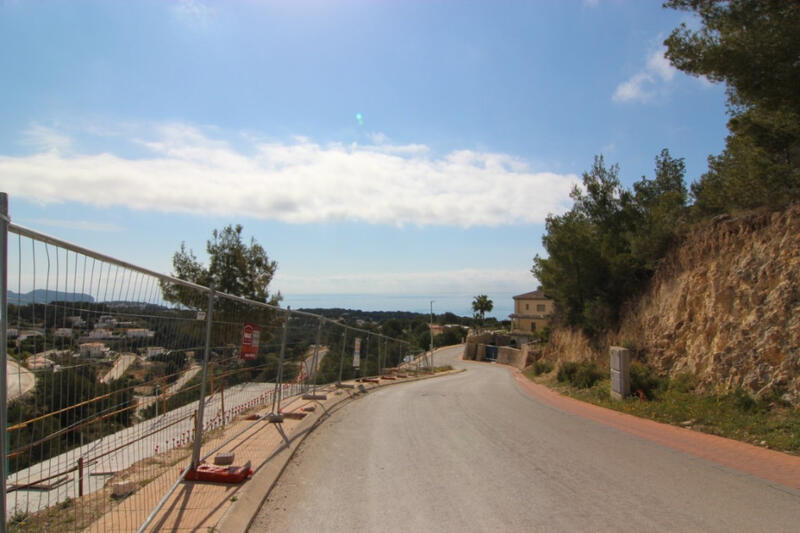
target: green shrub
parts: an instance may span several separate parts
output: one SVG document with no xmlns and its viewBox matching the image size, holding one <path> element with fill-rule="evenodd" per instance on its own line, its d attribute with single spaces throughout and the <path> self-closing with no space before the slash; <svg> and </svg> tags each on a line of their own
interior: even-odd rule
<svg viewBox="0 0 800 533">
<path fill-rule="evenodd" d="M 653 369 L 638 361 L 632 361 L 630 368 L 631 391 L 635 394 L 644 396 L 649 400 L 653 400 L 666 390 L 669 382 L 667 378 L 663 378 L 658 376 Z"/>
<path fill-rule="evenodd" d="M 680 393 L 686 393 L 693 392 L 696 385 L 694 377 L 688 373 L 680 373 L 670 378 L 668 386 L 668 390 Z"/>
<path fill-rule="evenodd" d="M 578 365 L 578 369 L 570 383 L 574 386 L 580 388 L 591 388 L 595 383 L 603 378 L 604 374 L 594 361 L 584 361 Z"/>
<path fill-rule="evenodd" d="M 741 388 L 738 388 L 725 395 L 724 399 L 732 404 L 736 410 L 746 413 L 754 412 L 759 408 L 759 404 L 751 395 Z"/>
<path fill-rule="evenodd" d="M 553 365 L 551 362 L 544 360 L 539 360 L 533 363 L 532 370 L 533 374 L 537 376 L 543 374 L 551 372 L 553 369 Z"/>
<path fill-rule="evenodd" d="M 594 361 L 585 361 L 580 363 L 572 362 L 565 362 L 560 365 L 557 375 L 558 382 L 568 382 L 573 386 L 579 388 L 590 388 L 598 381 L 604 377 L 604 374 Z"/>
<path fill-rule="evenodd" d="M 557 374 L 557 380 L 560 382 L 572 382 L 576 373 L 578 369 L 578 363 L 574 362 L 562 362 L 559 367 Z"/>
</svg>

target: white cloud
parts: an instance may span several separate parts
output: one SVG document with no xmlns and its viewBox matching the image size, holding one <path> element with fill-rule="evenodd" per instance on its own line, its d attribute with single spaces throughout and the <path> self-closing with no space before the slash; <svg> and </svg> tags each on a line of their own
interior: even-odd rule
<svg viewBox="0 0 800 533">
<path fill-rule="evenodd" d="M 123 230 L 118 225 L 93 221 L 77 220 L 71 220 L 49 219 L 36 218 L 29 221 L 35 226 L 41 226 L 54 227 L 86 231 L 105 232 L 115 232 Z M 20 222 L 27 222 L 25 219 Z"/>
<path fill-rule="evenodd" d="M 71 139 L 67 136 L 50 127 L 40 125 L 34 123 L 28 129 L 23 132 L 23 143 L 40 151 L 66 151 L 70 149 L 72 145 Z"/>
<path fill-rule="evenodd" d="M 662 48 L 652 53 L 647 59 L 646 64 L 647 71 L 648 71 L 656 75 L 664 81 L 672 81 L 677 71 L 665 56 L 666 48 Z"/>
<path fill-rule="evenodd" d="M 197 27 L 206 27 L 213 17 L 214 13 L 213 9 L 209 7 L 206 3 L 200 0 L 180 0 L 173 5 L 173 11 L 179 20 L 190 26 Z"/>
<path fill-rule="evenodd" d="M 279 269 L 272 284 L 284 293 L 303 294 L 330 294 L 347 293 L 370 294 L 404 294 L 410 291 L 421 294 L 452 294 L 480 292 L 495 293 L 520 291 L 520 288 L 535 286 L 536 282 L 528 270 L 479 269 L 460 269 L 444 271 L 340 274 L 304 276 L 285 275 Z"/>
<path fill-rule="evenodd" d="M 663 96 L 669 83 L 673 81 L 677 71 L 665 56 L 665 48 L 661 47 L 649 55 L 646 59 L 645 68 L 617 86 L 612 98 L 616 102 L 651 102 L 658 96 Z"/>
<path fill-rule="evenodd" d="M 240 216 L 296 223 L 349 220 L 380 224 L 452 225 L 466 227 L 542 222 L 547 214 L 563 212 L 570 205 L 569 192 L 578 181 L 577 175 L 530 171 L 524 161 L 507 154 L 462 150 L 435 157 L 425 145 L 390 145 L 368 146 L 333 144 L 323 145 L 301 137 L 290 143 L 251 141 L 244 149 L 231 146 L 227 141 L 211 138 L 198 129 L 181 123 L 161 126 L 156 134 L 135 141 L 148 151 L 147 157 L 134 159 L 110 153 L 88 154 L 75 150 L 69 155 L 47 149 L 27 157 L 0 156 L 0 179 L 9 193 L 45 203 L 69 201 L 104 207 L 123 206 L 135 209 L 223 216 Z"/>
</svg>

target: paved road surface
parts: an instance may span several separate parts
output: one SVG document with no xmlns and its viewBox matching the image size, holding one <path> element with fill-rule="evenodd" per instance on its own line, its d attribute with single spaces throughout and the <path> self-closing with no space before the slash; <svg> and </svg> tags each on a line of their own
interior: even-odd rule
<svg viewBox="0 0 800 533">
<path fill-rule="evenodd" d="M 35 387 L 35 377 L 32 372 L 9 358 L 7 361 L 7 399 L 9 402 L 31 390 Z"/>
<path fill-rule="evenodd" d="M 167 387 L 166 394 L 169 395 L 176 393 L 203 368 L 199 365 L 195 364 L 187 370 L 173 383 Z M 157 395 L 155 396 L 138 396 L 139 404 L 135 412 L 139 414 L 153 403 L 156 399 L 160 400 L 161 396 Z"/>
<path fill-rule="evenodd" d="M 449 363 L 469 369 L 462 374 L 385 388 L 345 407 L 308 438 L 257 517 L 250 532 L 361 531 L 402 532 L 415 531 L 465 532 L 477 531 L 798 531 L 800 520 L 800 492 L 745 474 L 542 404 L 519 391 L 506 367 L 455 361 L 459 348 L 436 353 L 437 364 Z"/>
<path fill-rule="evenodd" d="M 122 376 L 128 368 L 137 358 L 136 354 L 126 353 L 119 356 L 112 367 L 101 380 L 101 382 L 107 384 L 122 377 Z"/>
</svg>

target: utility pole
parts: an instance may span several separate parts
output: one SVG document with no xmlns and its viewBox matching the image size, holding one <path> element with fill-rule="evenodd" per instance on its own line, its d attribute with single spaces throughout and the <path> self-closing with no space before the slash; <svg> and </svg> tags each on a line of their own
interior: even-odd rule
<svg viewBox="0 0 800 533">
<path fill-rule="evenodd" d="M 434 368 L 433 349 L 433 305 L 434 301 L 432 299 L 430 302 L 430 333 L 430 361 L 432 369 Z"/>
</svg>

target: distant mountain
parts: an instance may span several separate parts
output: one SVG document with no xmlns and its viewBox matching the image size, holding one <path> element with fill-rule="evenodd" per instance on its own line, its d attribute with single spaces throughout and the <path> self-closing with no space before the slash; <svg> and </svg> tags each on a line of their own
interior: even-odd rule
<svg viewBox="0 0 800 533">
<path fill-rule="evenodd" d="M 41 304 L 56 302 L 83 302 L 92 303 L 95 301 L 93 297 L 86 294 L 41 289 L 37 289 L 26 293 L 18 293 L 8 290 L 8 303 L 14 305 L 27 305 L 35 302 Z"/>
</svg>

